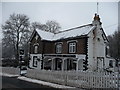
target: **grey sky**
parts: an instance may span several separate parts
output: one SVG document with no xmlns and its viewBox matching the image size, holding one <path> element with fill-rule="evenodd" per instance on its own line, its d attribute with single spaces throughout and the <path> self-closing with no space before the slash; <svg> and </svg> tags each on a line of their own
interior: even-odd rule
<svg viewBox="0 0 120 90">
<path fill-rule="evenodd" d="M 96 2 L 20 2 L 22 3 L 14 2 L 3 2 L 2 5 L 2 19 L 3 23 L 8 19 L 10 14 L 15 13 L 25 14 L 29 17 L 31 22 L 37 21 L 43 23 L 44 23 L 48 20 L 55 20 L 61 24 L 62 30 L 74 27 L 79 26 L 86 24 L 88 24 L 92 22 L 94 15 L 97 10 L 97 7 Z M 103 27 L 107 35 L 111 34 L 117 29 L 118 21 L 118 3 L 116 2 L 99 2 L 99 14 L 101 18 L 102 24 L 103 22 Z"/>
</svg>

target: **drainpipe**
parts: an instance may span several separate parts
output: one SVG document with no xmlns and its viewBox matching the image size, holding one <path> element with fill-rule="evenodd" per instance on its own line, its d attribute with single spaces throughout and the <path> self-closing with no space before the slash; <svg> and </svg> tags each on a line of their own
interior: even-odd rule
<svg viewBox="0 0 120 90">
<path fill-rule="evenodd" d="M 44 60 L 44 54 L 43 56 L 45 48 L 45 44 L 43 40 L 42 45 L 42 68 L 40 69 L 44 69 L 44 63 L 43 58 Z"/>
<path fill-rule="evenodd" d="M 44 69 L 44 62 L 43 64 L 44 55 L 43 57 L 44 51 L 44 47 L 45 45 L 43 40 L 42 42 L 42 68 L 40 69 Z"/>
</svg>

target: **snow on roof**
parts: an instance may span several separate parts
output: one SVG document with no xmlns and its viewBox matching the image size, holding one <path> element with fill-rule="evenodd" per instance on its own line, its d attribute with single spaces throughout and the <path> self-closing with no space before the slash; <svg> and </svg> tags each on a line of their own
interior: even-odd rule
<svg viewBox="0 0 120 90">
<path fill-rule="evenodd" d="M 87 35 L 89 32 L 95 28 L 96 27 L 90 24 L 89 24 L 87 25 L 86 25 L 74 28 L 64 31 L 62 31 L 58 33 L 54 34 L 50 32 L 48 32 L 41 30 L 38 29 L 36 30 L 40 36 L 42 40 L 46 40 L 53 41 L 63 39 L 74 37 L 75 37 L 83 35 Z"/>
<path fill-rule="evenodd" d="M 54 33 L 49 32 L 38 29 L 36 30 L 39 35 L 40 36 L 42 40 L 50 40 L 51 41 L 53 39 Z"/>
</svg>

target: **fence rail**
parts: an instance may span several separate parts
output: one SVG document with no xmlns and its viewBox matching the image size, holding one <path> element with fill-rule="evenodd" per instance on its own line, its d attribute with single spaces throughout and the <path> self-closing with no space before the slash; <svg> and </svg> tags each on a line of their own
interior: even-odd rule
<svg viewBox="0 0 120 90">
<path fill-rule="evenodd" d="M 27 77 L 35 78 L 38 79 L 47 81 L 56 83 L 61 84 L 72 86 L 83 88 L 113 88 L 117 89 L 118 87 L 118 73 L 110 73 L 104 72 L 106 73 L 93 72 L 89 72 L 77 71 L 79 72 L 73 71 L 49 71 L 41 70 L 33 69 L 29 69 L 27 72 Z"/>
</svg>

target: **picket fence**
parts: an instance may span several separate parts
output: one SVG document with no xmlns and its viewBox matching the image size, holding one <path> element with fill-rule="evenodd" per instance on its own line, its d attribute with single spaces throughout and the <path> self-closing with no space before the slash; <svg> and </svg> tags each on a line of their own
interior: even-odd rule
<svg viewBox="0 0 120 90">
<path fill-rule="evenodd" d="M 118 87 L 118 73 L 113 73 L 103 72 L 105 73 L 101 72 L 102 73 L 98 72 L 89 72 L 77 71 L 79 72 L 73 71 L 50 71 L 42 70 L 32 69 L 28 69 L 27 72 L 26 76 L 32 78 L 34 78 L 50 82 L 52 82 L 60 84 L 72 86 L 80 88 L 106 88 L 117 89 Z"/>
</svg>

